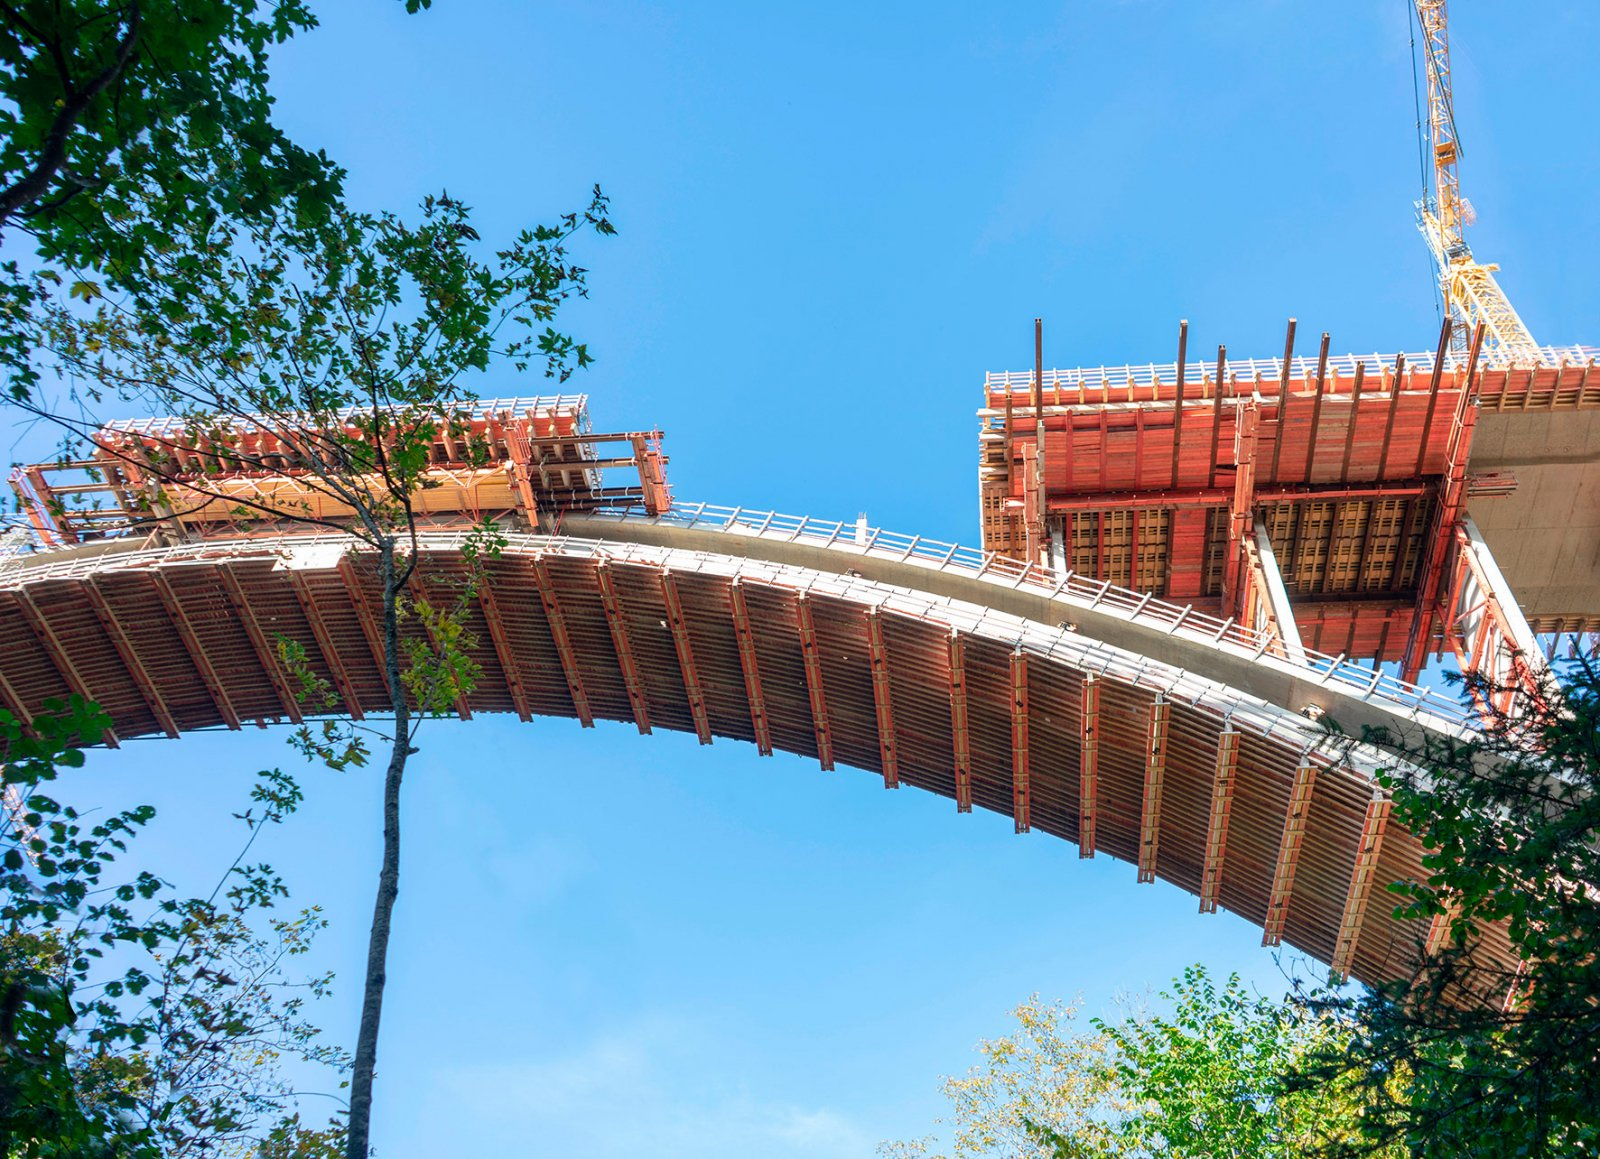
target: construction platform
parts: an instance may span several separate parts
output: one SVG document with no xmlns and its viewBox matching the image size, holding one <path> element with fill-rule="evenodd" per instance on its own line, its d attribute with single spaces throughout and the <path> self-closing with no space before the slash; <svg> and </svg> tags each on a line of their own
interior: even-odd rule
<svg viewBox="0 0 1600 1159">
<path fill-rule="evenodd" d="M 1213 361 L 988 374 L 980 416 L 979 475 L 982 543 L 1007 557 L 1040 562 L 1257 623 L 1292 618 L 1294 640 L 1312 648 L 1380 661 L 1402 661 L 1413 678 L 1426 654 L 1449 647 L 1454 540 L 1465 518 L 1473 521 L 1531 632 L 1600 630 L 1600 381 L 1593 347 L 1546 348 L 1535 365 L 1475 367 L 1447 352 L 1330 356 L 1325 335 L 1320 356 L 1230 361 L 1222 349 Z"/>
</svg>

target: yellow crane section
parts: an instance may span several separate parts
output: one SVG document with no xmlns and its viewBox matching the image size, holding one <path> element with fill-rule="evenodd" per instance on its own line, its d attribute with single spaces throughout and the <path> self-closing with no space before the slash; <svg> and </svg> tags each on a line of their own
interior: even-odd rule
<svg viewBox="0 0 1600 1159">
<path fill-rule="evenodd" d="M 1470 204 L 1461 196 L 1457 168 L 1459 149 L 1452 100 L 1445 0 L 1414 0 L 1424 42 L 1428 91 L 1429 128 L 1433 162 L 1433 194 L 1418 205 L 1420 227 L 1432 251 L 1439 271 L 1444 304 L 1453 325 L 1452 350 L 1464 357 L 1469 336 L 1480 321 L 1486 327 L 1480 359 L 1487 365 L 1539 365 L 1540 348 L 1493 275 L 1499 266 L 1476 261 L 1464 237 L 1464 226 L 1471 221 Z"/>
</svg>

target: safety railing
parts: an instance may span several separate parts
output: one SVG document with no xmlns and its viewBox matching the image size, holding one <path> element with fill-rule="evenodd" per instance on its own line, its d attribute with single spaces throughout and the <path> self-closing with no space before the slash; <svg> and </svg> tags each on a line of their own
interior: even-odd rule
<svg viewBox="0 0 1600 1159">
<path fill-rule="evenodd" d="M 1235 649 L 1264 664 L 1279 667 L 1364 700 L 1378 699 L 1464 727 L 1475 726 L 1476 718 L 1469 708 L 1426 687 L 1406 682 L 1376 667 L 1306 648 L 1304 665 L 1276 654 L 1277 635 L 1144 593 L 1069 571 L 1060 574 L 1042 565 L 1022 563 L 993 552 L 844 521 L 702 504 L 676 504 L 671 512 L 652 517 L 632 508 L 587 513 L 596 520 L 641 520 L 816 544 L 901 561 L 915 561 L 938 571 L 961 571 L 1011 589 L 1023 588 L 1121 617 L 1181 638 Z"/>
<path fill-rule="evenodd" d="M 586 393 L 472 399 L 467 405 L 468 414 L 473 418 L 507 415 L 517 416 L 577 411 L 580 417 L 580 433 L 589 433 L 589 418 L 587 410 L 588 397 Z M 116 420 L 105 423 L 106 429 L 132 434 L 162 437 L 182 436 L 193 427 L 192 420 L 179 416 Z M 367 413 L 367 408 L 353 407 L 337 411 L 333 417 L 340 419 L 358 417 Z"/>
<path fill-rule="evenodd" d="M 1045 370 L 1042 382 L 1043 389 L 1112 388 L 1176 383 L 1177 363 L 1170 363 Z M 1403 356 L 1405 366 L 1420 373 L 1432 373 L 1436 351 L 1426 351 L 1403 354 L 1348 354 L 1329 357 L 1327 372 L 1352 378 L 1359 364 L 1369 376 L 1392 371 Z M 1282 358 L 1261 359 L 1229 359 L 1225 364 L 1226 373 L 1245 381 L 1277 382 L 1283 376 Z M 1552 368 L 1574 364 L 1585 365 L 1600 357 L 1600 348 L 1575 345 L 1540 348 L 1541 363 Z M 989 390 L 1013 390 L 1032 389 L 1034 371 L 989 372 L 984 383 Z M 1316 377 L 1318 361 L 1315 357 L 1291 357 L 1289 379 L 1305 381 Z M 1185 381 L 1196 384 L 1214 373 L 1216 364 L 1198 360 L 1186 363 Z M 1448 352 L 1444 364 L 1447 371 L 1465 365 Z"/>
<path fill-rule="evenodd" d="M 586 519 L 602 522 L 660 524 L 808 544 L 869 557 L 911 563 L 939 573 L 958 573 L 1011 590 L 1023 589 L 1179 638 L 1221 649 L 1367 702 L 1378 701 L 1412 719 L 1431 717 L 1436 725 L 1455 731 L 1477 727 L 1473 710 L 1424 686 L 1412 684 L 1369 665 L 1305 648 L 1305 663 L 1276 654 L 1275 634 L 1069 571 L 1062 573 L 971 547 L 867 526 L 864 522 L 837 521 L 701 503 L 676 505 L 669 513 L 651 516 L 638 509 L 603 509 L 585 513 Z M 326 543 L 332 532 L 127 550 L 109 546 L 103 552 L 78 549 L 35 553 L 0 569 L 0 589 L 37 580 L 77 578 L 111 566 L 119 568 L 261 556 L 289 560 L 299 545 Z M 544 545 L 614 557 L 631 549 L 626 541 L 563 534 L 559 528 L 554 536 L 511 535 L 512 544 Z M 454 550 L 475 533 L 467 528 L 424 531 L 427 550 Z M 1098 647 L 1092 637 L 1046 628 L 1050 640 L 1065 639 L 1072 648 Z"/>
</svg>

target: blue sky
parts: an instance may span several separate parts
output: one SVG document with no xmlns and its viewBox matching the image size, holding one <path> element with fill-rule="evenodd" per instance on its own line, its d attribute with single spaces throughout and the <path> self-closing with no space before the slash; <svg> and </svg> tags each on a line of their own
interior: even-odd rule
<svg viewBox="0 0 1600 1159">
<path fill-rule="evenodd" d="M 612 195 L 620 237 L 583 246 L 593 297 L 565 318 L 599 357 L 582 381 L 600 428 L 663 427 L 677 497 L 853 519 L 965 543 L 976 540 L 975 418 L 983 371 L 1030 365 L 1032 318 L 1043 315 L 1050 364 L 1171 360 L 1180 317 L 1191 321 L 1191 350 L 1276 355 L 1287 315 L 1297 315 L 1305 349 L 1327 328 L 1335 350 L 1431 349 L 1438 327 L 1425 250 L 1411 220 L 1419 185 L 1405 1 L 954 5 L 647 5 L 447 0 L 411 19 L 391 0 L 324 0 L 324 28 L 275 55 L 280 120 L 346 165 L 358 204 L 402 208 L 443 187 L 477 207 L 486 240 L 580 205 L 597 180 Z M 1116 991 L 1159 987 L 1195 960 L 1281 990 L 1281 972 L 1253 929 L 1166 885 L 1136 886 L 1134 868 L 978 814 L 845 768 L 827 775 L 798 759 L 615 726 L 483 719 L 428 727 L 407 786 L 405 861 L 380 1059 L 376 1143 L 385 1159 L 455 1155 L 854 1156 L 933 1128 L 939 1077 L 970 1066 L 974 1041 L 1006 1030 L 1006 1011 L 1035 991 L 1104 1009 Z M 1600 6 L 1456 4 L 1454 65 L 1464 190 L 1481 217 L 1470 235 L 1542 342 L 1597 340 L 1595 90 L 1583 62 L 1600 35 Z M 207 887 L 234 844 L 228 822 L 254 768 L 293 760 L 274 732 L 137 743 L 92 761 L 92 793 L 161 808 L 148 856 L 188 888 Z M 304 902 L 320 902 L 334 921 L 320 954 L 343 980 L 322 1021 L 352 1039 L 378 849 L 378 776 L 305 771 L 308 806 L 266 849 Z M 481 382 L 483 394 L 536 393 L 507 370 Z"/>
</svg>

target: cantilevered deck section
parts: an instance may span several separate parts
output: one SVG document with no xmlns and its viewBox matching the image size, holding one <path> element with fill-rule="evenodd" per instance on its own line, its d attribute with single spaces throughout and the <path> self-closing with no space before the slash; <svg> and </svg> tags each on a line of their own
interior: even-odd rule
<svg viewBox="0 0 1600 1159">
<path fill-rule="evenodd" d="M 10 479 L 36 534 L 46 546 L 68 545 L 131 533 L 154 533 L 175 544 L 215 535 L 278 533 L 291 518 L 337 520 L 350 517 L 352 509 L 319 485 L 307 457 L 317 451 L 316 432 L 244 421 L 228 428 L 219 441 L 180 417 L 116 421 L 95 433 L 88 458 L 15 468 Z M 429 484 L 412 497 L 416 512 L 436 525 L 496 519 L 529 529 L 547 525 L 561 512 L 634 505 L 656 514 L 671 507 L 659 431 L 596 433 L 583 394 L 477 400 L 464 410 L 457 425 L 439 425 L 431 446 Z M 338 416 L 345 436 L 358 437 L 361 412 Z"/>
<path fill-rule="evenodd" d="M 1319 356 L 1259 360 L 1189 359 L 1184 326 L 1178 360 L 1170 364 L 989 374 L 980 415 L 979 479 L 983 546 L 1012 558 L 1046 563 L 1283 631 L 1286 643 L 1383 661 L 1402 661 L 1413 677 L 1428 652 L 1454 644 L 1465 608 L 1452 600 L 1471 579 L 1462 545 L 1476 535 L 1498 564 L 1497 577 L 1516 598 L 1496 592 L 1497 632 L 1525 651 L 1534 629 L 1583 633 L 1600 629 L 1600 383 L 1594 347 L 1545 348 L 1535 365 L 1485 367 L 1439 352 L 1330 356 L 1325 334 Z"/>
</svg>

